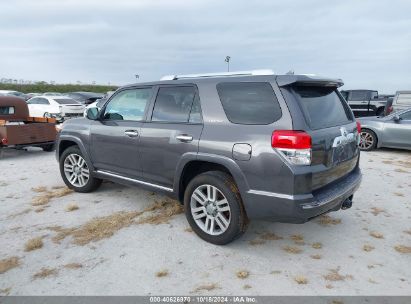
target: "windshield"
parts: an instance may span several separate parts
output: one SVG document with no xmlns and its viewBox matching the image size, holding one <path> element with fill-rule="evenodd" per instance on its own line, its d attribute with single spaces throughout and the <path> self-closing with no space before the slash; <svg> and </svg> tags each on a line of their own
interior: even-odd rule
<svg viewBox="0 0 411 304">
<path fill-rule="evenodd" d="M 346 124 L 353 121 L 352 115 L 345 101 L 340 98 L 334 87 L 310 86 L 294 86 L 287 89 L 291 92 L 291 93 L 298 101 L 305 116 L 307 122 L 311 129 L 315 130 L 325 128 Z"/>
</svg>

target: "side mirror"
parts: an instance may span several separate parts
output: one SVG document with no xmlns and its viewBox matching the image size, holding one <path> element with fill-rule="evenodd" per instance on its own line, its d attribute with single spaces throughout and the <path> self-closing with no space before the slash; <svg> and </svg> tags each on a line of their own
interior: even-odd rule
<svg viewBox="0 0 411 304">
<path fill-rule="evenodd" d="M 87 109 L 86 113 L 86 117 L 91 120 L 97 120 L 99 116 L 99 109 L 96 107 L 91 107 Z"/>
<path fill-rule="evenodd" d="M 393 121 L 398 123 L 401 119 L 398 115 L 396 115 L 393 117 Z"/>
</svg>

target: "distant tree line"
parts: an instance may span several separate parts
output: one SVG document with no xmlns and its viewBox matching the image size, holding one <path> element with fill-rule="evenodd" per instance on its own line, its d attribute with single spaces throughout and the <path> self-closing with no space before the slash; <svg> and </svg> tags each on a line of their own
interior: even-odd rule
<svg viewBox="0 0 411 304">
<path fill-rule="evenodd" d="M 87 91 L 99 93 L 105 93 L 108 91 L 112 91 L 117 89 L 117 86 L 102 85 L 82 84 L 51 84 L 44 82 L 39 82 L 34 84 L 18 84 L 4 83 L 0 83 L 0 90 L 12 90 L 19 91 L 25 93 L 33 93 L 56 92 L 63 93 L 81 91 Z"/>
</svg>

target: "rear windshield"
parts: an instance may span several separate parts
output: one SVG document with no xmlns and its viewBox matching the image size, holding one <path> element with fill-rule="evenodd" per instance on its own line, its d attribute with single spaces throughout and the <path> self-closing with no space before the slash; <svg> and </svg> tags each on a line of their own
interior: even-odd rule
<svg viewBox="0 0 411 304">
<path fill-rule="evenodd" d="M 53 100 L 60 104 L 79 104 L 78 102 L 72 99 L 55 99 Z"/>
<path fill-rule="evenodd" d="M 299 102 L 310 128 L 314 130 L 346 124 L 353 120 L 352 116 L 345 101 L 342 100 L 336 92 L 335 88 L 315 86 L 296 86 L 290 88 L 291 92 Z"/>
<path fill-rule="evenodd" d="M 261 124 L 268 124 L 272 123 L 280 118 L 282 114 L 281 109 L 270 83 L 260 82 L 228 82 L 224 83 L 219 83 L 217 86 L 218 93 L 223 107 L 227 117 L 232 123 L 256 125 Z"/>
</svg>

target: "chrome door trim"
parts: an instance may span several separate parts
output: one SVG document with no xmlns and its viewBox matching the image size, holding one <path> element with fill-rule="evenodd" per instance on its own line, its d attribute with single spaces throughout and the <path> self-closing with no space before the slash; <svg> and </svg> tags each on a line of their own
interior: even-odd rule
<svg viewBox="0 0 411 304">
<path fill-rule="evenodd" d="M 140 180 L 122 176 L 117 174 L 101 170 L 97 170 L 96 173 L 108 176 L 117 178 L 128 181 L 143 185 L 151 187 L 156 188 L 169 192 L 173 192 L 173 189 L 168 187 L 163 186 L 142 181 Z"/>
</svg>

